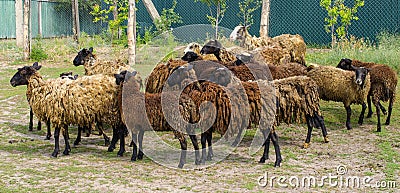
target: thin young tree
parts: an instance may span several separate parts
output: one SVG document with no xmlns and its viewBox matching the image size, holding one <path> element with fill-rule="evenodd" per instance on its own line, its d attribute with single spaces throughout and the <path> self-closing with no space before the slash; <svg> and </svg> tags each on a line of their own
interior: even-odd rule
<svg viewBox="0 0 400 193">
<path fill-rule="evenodd" d="M 210 22 L 215 28 L 215 39 L 218 39 L 218 27 L 222 20 L 227 9 L 227 1 L 229 0 L 195 0 L 195 2 L 198 2 L 199 1 L 206 4 L 209 8 L 210 12 L 210 15 L 207 15 L 207 18 Z M 215 6 L 215 10 L 213 10 L 213 5 Z"/>
</svg>

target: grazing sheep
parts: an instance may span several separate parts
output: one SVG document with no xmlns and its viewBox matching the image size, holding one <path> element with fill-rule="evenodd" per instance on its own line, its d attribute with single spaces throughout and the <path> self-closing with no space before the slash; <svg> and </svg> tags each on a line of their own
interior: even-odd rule
<svg viewBox="0 0 400 193">
<path fill-rule="evenodd" d="M 173 96 L 180 93 L 165 92 L 152 94 L 148 93 L 145 94 L 140 92 L 140 87 L 135 77 L 136 73 L 135 70 L 133 73 L 117 74 L 115 75 L 116 81 L 123 89 L 123 95 L 129 97 L 124 97 L 124 105 L 120 107 L 123 109 L 121 116 L 123 121 L 131 128 L 132 139 L 134 143 L 133 146 L 133 153 L 130 161 L 135 161 L 143 158 L 142 145 L 143 136 L 145 131 L 155 130 L 156 131 L 173 131 L 175 136 L 179 139 L 181 147 L 181 155 L 178 167 L 182 168 L 186 161 L 186 156 L 187 144 L 185 136 L 180 130 L 172 128 L 167 121 L 162 110 L 166 107 L 162 105 L 161 100 L 168 100 L 162 102 L 168 106 L 166 108 L 171 108 L 175 105 Z M 179 109 L 185 120 L 191 123 L 199 122 L 199 116 L 195 103 L 186 95 L 181 93 L 179 100 Z M 187 126 L 186 130 L 194 146 L 196 157 L 195 163 L 199 165 L 199 149 L 196 136 L 193 127 Z M 182 128 L 184 125 L 180 117 L 168 116 Z M 139 152 L 138 152 L 136 143 L 139 145 Z M 136 113 L 141 112 L 145 109 L 146 113 Z M 167 95 L 165 98 L 161 99 L 163 95 Z M 119 98 L 122 99 L 122 92 Z"/>
<path fill-rule="evenodd" d="M 76 80 L 62 79 L 55 79 L 51 81 L 44 81 L 38 70 L 41 68 L 36 61 L 32 66 L 27 66 L 18 69 L 18 72 L 14 75 L 10 81 L 12 86 L 27 85 L 27 92 L 31 93 L 29 101 L 33 111 L 41 120 L 49 119 L 51 123 L 55 128 L 54 134 L 55 142 L 55 148 L 52 154 L 53 157 L 57 157 L 59 150 L 59 135 L 62 128 L 65 142 L 65 146 L 64 155 L 69 155 L 70 149 L 68 134 L 68 125 L 72 124 L 79 125 L 89 125 L 95 122 L 100 122 L 112 125 L 114 128 L 122 131 L 122 124 L 120 118 L 120 112 L 117 97 L 120 91 L 113 77 L 104 75 L 86 76 Z M 118 154 L 122 155 L 123 151 Z"/>
<path fill-rule="evenodd" d="M 249 50 L 253 50 L 261 47 L 261 53 L 264 57 L 269 63 L 278 65 L 287 62 L 296 62 L 305 65 L 305 61 L 306 45 L 303 38 L 299 35 L 284 34 L 277 36 L 273 38 L 263 37 L 253 37 L 249 34 L 247 30 L 248 26 L 236 26 L 230 35 L 230 38 L 232 41 L 237 40 L 241 40 L 241 46 L 246 48 Z"/>
<path fill-rule="evenodd" d="M 129 65 L 128 65 L 120 60 L 119 59 L 114 61 L 104 61 L 98 60 L 95 54 L 93 54 L 93 49 L 91 46 L 89 49 L 85 49 L 85 48 L 78 52 L 77 56 L 74 58 L 73 63 L 76 67 L 77 66 L 83 65 L 85 69 L 85 75 L 89 75 L 102 74 L 111 75 L 111 76 L 116 73 L 118 73 L 124 70 L 128 70 L 130 69 Z"/>
<path fill-rule="evenodd" d="M 183 85 L 183 92 L 190 96 L 198 106 L 205 101 L 211 101 L 217 112 L 215 121 L 210 129 L 201 134 L 202 153 L 201 160 L 203 164 L 206 158 L 206 141 L 208 144 L 208 149 L 207 160 L 211 159 L 213 155 L 211 142 L 212 136 L 212 132 L 216 132 L 222 134 L 228 134 L 228 136 L 237 136 L 233 144 L 233 145 L 237 145 L 243 129 L 247 128 L 250 122 L 256 124 L 261 124 L 260 128 L 264 136 L 264 141 L 272 140 L 275 148 L 276 158 L 275 167 L 279 167 L 282 159 L 278 142 L 278 137 L 275 132 L 273 125 L 269 121 L 271 116 L 271 109 L 275 108 L 274 104 L 275 97 L 262 96 L 254 97 L 250 95 L 243 95 L 246 90 L 244 91 L 240 81 L 236 79 L 230 74 L 232 81 L 227 85 L 225 79 L 227 75 L 226 73 L 219 73 L 224 70 L 216 68 L 214 74 L 217 76 L 225 76 L 220 79 L 216 76 L 214 80 L 207 81 L 201 80 L 196 84 Z M 184 82 L 186 81 L 179 78 L 187 76 L 176 76 L 177 80 L 167 82 L 171 86 L 176 83 Z M 175 73 L 179 74 L 192 69 L 189 67 L 183 67 L 176 69 Z M 250 108 L 250 106 L 254 106 L 254 101 L 258 101 L 258 108 Z M 220 85 L 209 81 L 215 81 L 220 80 Z M 254 116 L 257 115 L 258 120 L 265 120 L 258 123 Z M 266 161 L 264 156 L 259 161 L 263 163 Z M 244 103 L 249 100 L 248 108 Z M 264 149 L 264 155 L 267 155 L 267 149 Z M 199 62 L 209 62 L 207 61 L 196 61 Z M 229 127 L 233 127 L 231 132 Z M 250 110 L 249 113 L 245 111 Z M 226 68 L 225 71 L 229 72 Z M 238 109 L 237 107 L 242 107 Z"/>
<path fill-rule="evenodd" d="M 355 70 L 360 67 L 364 67 L 369 69 L 370 71 L 371 87 L 369 91 L 367 100 L 368 104 L 368 111 L 367 118 L 372 116 L 371 98 L 372 96 L 372 101 L 376 108 L 377 116 L 377 131 L 381 132 L 380 113 L 380 108 L 385 115 L 386 111 L 379 101 L 389 102 L 389 105 L 387 118 L 385 124 L 389 126 L 392 112 L 393 105 L 395 98 L 396 89 L 397 83 L 397 76 L 396 72 L 386 65 L 380 64 L 363 62 L 356 60 L 352 60 L 345 58 L 339 62 L 337 67 L 342 69 L 349 70 Z"/>
<path fill-rule="evenodd" d="M 362 110 L 359 119 L 358 123 L 362 124 L 366 106 L 365 102 L 370 88 L 370 79 L 369 70 L 365 68 L 358 69 L 354 72 L 350 71 L 346 71 L 332 66 L 310 66 L 306 75 L 311 78 L 316 82 L 319 87 L 319 95 L 322 100 L 330 101 L 343 102 L 345 108 L 347 113 L 346 126 L 348 130 L 352 129 L 350 122 L 351 112 L 350 105 L 354 103 L 362 105 Z"/>
</svg>

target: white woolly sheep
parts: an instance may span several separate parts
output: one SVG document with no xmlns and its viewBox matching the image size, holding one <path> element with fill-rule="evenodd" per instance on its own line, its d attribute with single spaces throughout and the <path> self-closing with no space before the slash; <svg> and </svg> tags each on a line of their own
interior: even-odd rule
<svg viewBox="0 0 400 193">
<path fill-rule="evenodd" d="M 18 72 L 14 75 L 10 81 L 12 86 L 27 85 L 27 89 L 31 94 L 29 101 L 33 111 L 41 120 L 48 119 L 55 128 L 54 134 L 55 142 L 55 148 L 52 154 L 53 157 L 57 157 L 59 150 L 59 135 L 62 128 L 65 142 L 65 149 L 63 154 L 68 155 L 70 151 L 70 147 L 68 137 L 68 125 L 72 124 L 79 125 L 89 125 L 95 122 L 100 122 L 112 125 L 114 128 L 122 131 L 122 124 L 120 118 L 120 112 L 117 97 L 120 91 L 113 77 L 104 75 L 88 76 L 83 77 L 76 80 L 62 79 L 56 79 L 52 81 L 44 81 L 38 70 L 41 68 L 36 61 L 32 66 L 27 66 L 18 69 Z"/>
</svg>

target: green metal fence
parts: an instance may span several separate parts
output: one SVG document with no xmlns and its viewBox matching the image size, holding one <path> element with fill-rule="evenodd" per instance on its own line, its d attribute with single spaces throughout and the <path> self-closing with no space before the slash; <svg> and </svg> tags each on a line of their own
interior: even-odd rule
<svg viewBox="0 0 400 193">
<path fill-rule="evenodd" d="M 302 35 L 307 43 L 326 44 L 330 42 L 330 35 L 324 31 L 324 18 L 326 15 L 326 11 L 320 7 L 318 0 L 310 1 L 286 0 L 287 1 L 270 0 L 270 23 L 269 36 L 275 36 L 285 33 L 298 34 Z M 350 34 L 360 37 L 365 37 L 373 40 L 379 32 L 383 31 L 396 32 L 400 32 L 400 0 L 388 0 L 384 1 L 372 0 L 365 0 L 365 6 L 360 8 L 357 14 L 361 20 L 353 22 L 349 29 Z M 41 15 L 42 37 L 49 37 L 68 36 L 72 34 L 72 26 L 71 7 L 69 3 L 58 3 L 54 1 L 43 0 L 42 2 L 36 0 L 32 2 L 32 34 L 35 38 L 39 33 L 39 28 L 38 15 L 39 8 L 38 4 L 41 3 Z M 194 0 L 179 0 L 175 11 L 182 17 L 183 23 L 173 26 L 174 28 L 187 25 L 196 24 L 209 24 L 205 16 L 210 12 L 207 6 L 199 2 L 194 2 Z M 15 19 L 14 0 L 0 0 L 0 38 L 15 38 Z M 93 23 L 93 17 L 86 11 L 80 9 L 80 30 L 90 34 L 98 34 L 107 29 L 106 23 Z M 242 20 L 237 16 L 239 0 L 229 0 L 226 14 L 222 21 L 221 26 L 232 29 Z M 141 34 L 146 27 L 152 26 L 152 22 L 141 0 L 137 5 L 137 21 L 142 28 L 138 30 Z M 159 12 L 164 8 L 168 8 L 172 6 L 172 0 L 153 0 L 154 5 Z M 258 36 L 259 22 L 261 11 L 259 10 L 254 13 L 255 24 L 253 24 L 250 30 L 251 34 Z M 187 35 L 196 33 L 197 28 L 187 28 Z"/>
</svg>

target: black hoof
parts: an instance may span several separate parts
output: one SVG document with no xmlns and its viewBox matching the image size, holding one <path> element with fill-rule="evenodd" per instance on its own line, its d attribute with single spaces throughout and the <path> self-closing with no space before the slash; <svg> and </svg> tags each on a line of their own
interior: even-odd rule
<svg viewBox="0 0 400 193">
<path fill-rule="evenodd" d="M 33 128 L 31 127 L 29 127 L 28 131 L 33 131 Z"/>
<path fill-rule="evenodd" d="M 109 152 L 113 152 L 115 148 L 115 147 L 110 146 L 107 151 Z"/>
<path fill-rule="evenodd" d="M 265 163 L 266 160 L 263 156 L 259 161 L 259 163 Z"/>
<path fill-rule="evenodd" d="M 63 151 L 63 155 L 69 155 L 69 151 L 68 150 L 64 150 L 66 151 Z"/>
<path fill-rule="evenodd" d="M 372 114 L 369 114 L 365 117 L 367 118 L 371 118 L 372 116 Z"/>
<path fill-rule="evenodd" d="M 136 157 L 131 157 L 131 162 L 134 162 L 138 159 Z"/>
<path fill-rule="evenodd" d="M 277 160 L 274 165 L 274 167 L 280 167 L 281 160 Z"/>
<path fill-rule="evenodd" d="M 207 161 L 211 161 L 213 156 L 208 155 L 206 159 Z"/>
<path fill-rule="evenodd" d="M 143 158 L 143 154 L 144 156 L 143 152 L 139 152 L 138 156 L 137 157 L 138 160 L 142 160 Z"/>
<path fill-rule="evenodd" d="M 50 155 L 55 158 L 56 158 L 58 154 L 58 152 L 54 152 Z"/>
<path fill-rule="evenodd" d="M 386 121 L 385 124 L 385 125 L 389 125 L 390 123 L 390 121 Z"/>
<path fill-rule="evenodd" d="M 381 127 L 378 127 L 377 130 L 377 132 L 381 132 Z"/>
<path fill-rule="evenodd" d="M 361 125 L 363 124 L 363 121 L 358 121 L 358 124 Z"/>
<path fill-rule="evenodd" d="M 117 156 L 119 157 L 123 157 L 123 155 L 125 151 L 120 151 L 122 150 L 118 151 Z"/>
<path fill-rule="evenodd" d="M 50 140 L 51 136 L 46 136 L 45 140 Z"/>
<path fill-rule="evenodd" d="M 184 165 L 183 163 L 179 163 L 178 168 L 181 168 L 182 169 Z"/>
<path fill-rule="evenodd" d="M 75 146 L 79 145 L 80 142 L 78 141 L 74 141 L 73 145 Z"/>
</svg>

